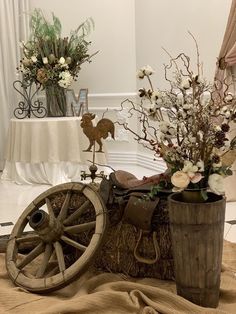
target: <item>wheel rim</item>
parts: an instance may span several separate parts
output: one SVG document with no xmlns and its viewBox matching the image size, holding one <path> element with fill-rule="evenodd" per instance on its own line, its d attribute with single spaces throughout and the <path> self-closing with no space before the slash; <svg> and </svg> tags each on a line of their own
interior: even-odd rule
<svg viewBox="0 0 236 314">
<path fill-rule="evenodd" d="M 106 226 L 106 209 L 104 204 L 96 190 L 92 186 L 79 183 L 66 183 L 54 187 L 39 195 L 24 211 L 16 223 L 10 236 L 6 251 L 6 265 L 9 276 L 15 284 L 33 292 L 41 293 L 56 290 L 66 285 L 82 274 L 91 263 L 102 242 Z M 35 229 L 32 235 L 30 235 L 31 239 L 37 241 L 35 248 L 22 258 L 19 253 L 20 244 L 25 242 L 28 237 L 24 235 L 24 231 L 30 219 L 33 227 L 40 221 L 39 225 L 42 225 L 41 217 L 44 211 L 51 224 L 56 222 L 59 226 L 56 232 L 54 226 L 47 232 L 40 227 L 41 232 Z M 73 251 L 69 255 L 79 254 L 78 260 L 68 263 L 65 259 L 64 253 L 66 249 Z M 53 199 L 59 195 L 64 195 L 64 199 L 59 209 L 53 207 Z M 78 242 L 78 237 L 85 234 L 92 234 L 91 238 L 85 240 L 89 241 L 87 246 Z M 31 263 L 35 263 L 39 258 L 41 263 L 30 272 Z M 80 204 L 73 209 L 73 202 L 78 199 Z M 84 221 L 90 214 L 92 210 L 94 218 Z"/>
</svg>

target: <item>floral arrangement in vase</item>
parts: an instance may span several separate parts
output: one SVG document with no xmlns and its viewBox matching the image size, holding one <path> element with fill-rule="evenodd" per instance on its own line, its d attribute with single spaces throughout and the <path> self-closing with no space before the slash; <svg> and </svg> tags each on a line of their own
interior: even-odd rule
<svg viewBox="0 0 236 314">
<path fill-rule="evenodd" d="M 30 39 L 26 42 L 22 42 L 23 57 L 20 62 L 18 69 L 22 74 L 24 81 L 39 84 L 46 90 L 47 105 L 49 111 L 49 115 L 53 115 L 53 108 L 58 104 L 59 115 L 65 115 L 66 105 L 66 99 L 65 92 L 68 87 L 78 78 L 78 74 L 81 69 L 81 65 L 86 62 L 90 62 L 92 57 L 97 53 L 89 54 L 88 50 L 91 42 L 86 39 L 94 25 L 93 21 L 90 17 L 75 30 L 71 32 L 70 36 L 63 38 L 61 34 L 62 28 L 60 20 L 52 13 L 52 24 L 47 20 L 40 9 L 35 9 L 32 14 L 30 20 Z"/>
<path fill-rule="evenodd" d="M 130 100 L 126 100 L 121 104 L 122 110 L 128 110 L 130 117 L 137 113 L 141 129 L 137 132 L 130 127 L 128 122 L 117 122 L 133 134 L 135 139 L 145 147 L 152 150 L 155 156 L 163 158 L 167 165 L 167 171 L 156 188 L 172 187 L 173 191 L 194 190 L 200 190 L 203 198 L 207 199 L 206 189 L 220 196 L 224 194 L 223 178 L 232 174 L 231 168 L 236 158 L 236 137 L 231 135 L 233 124 L 236 120 L 236 105 L 235 96 L 229 92 L 229 83 L 216 81 L 212 84 L 206 81 L 202 75 L 202 69 L 199 59 L 198 45 L 195 40 L 197 51 L 197 59 L 196 70 L 192 70 L 190 59 L 186 54 L 181 53 L 175 58 L 170 57 L 170 63 L 164 67 L 165 79 L 171 87 L 164 91 L 154 88 L 151 79 L 155 71 L 149 66 L 145 66 L 138 70 L 137 75 L 140 80 L 146 79 L 150 86 L 138 89 L 140 101 L 136 103 Z"/>
</svg>

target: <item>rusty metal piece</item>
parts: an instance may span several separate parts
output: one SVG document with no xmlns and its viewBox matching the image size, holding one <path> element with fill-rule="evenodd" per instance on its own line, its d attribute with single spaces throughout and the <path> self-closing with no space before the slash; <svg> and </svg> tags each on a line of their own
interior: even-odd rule
<svg viewBox="0 0 236 314">
<path fill-rule="evenodd" d="M 143 193 L 134 193 L 132 194 L 131 194 L 127 204 L 124 211 L 123 219 L 124 221 L 134 225 L 139 228 L 145 231 L 150 231 L 152 230 L 151 223 L 154 211 L 159 201 L 159 197 L 154 200 L 146 199 L 143 198 Z"/>
<path fill-rule="evenodd" d="M 97 152 L 103 152 L 102 149 L 102 143 L 101 138 L 106 139 L 110 133 L 112 138 L 114 139 L 114 132 L 115 128 L 114 127 L 114 123 L 110 120 L 106 118 L 99 120 L 96 126 L 94 126 L 92 121 L 95 117 L 95 114 L 91 113 L 85 113 L 82 117 L 81 122 L 81 126 L 83 129 L 84 134 L 88 137 L 89 141 L 89 145 L 87 149 L 83 151 L 92 152 L 91 148 L 95 145 L 95 142 L 97 142 L 99 146 L 99 148 Z"/>
</svg>

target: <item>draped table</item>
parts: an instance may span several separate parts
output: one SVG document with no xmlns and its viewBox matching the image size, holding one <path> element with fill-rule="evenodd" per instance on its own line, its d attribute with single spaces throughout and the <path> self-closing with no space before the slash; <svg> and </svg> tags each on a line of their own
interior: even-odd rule
<svg viewBox="0 0 236 314">
<path fill-rule="evenodd" d="M 2 180 L 11 180 L 19 184 L 56 184 L 73 181 L 80 181 L 81 170 L 88 170 L 89 162 L 86 160 L 92 160 L 92 152 L 83 152 L 84 149 L 87 149 L 89 142 L 80 125 L 81 117 L 63 117 L 59 118 L 45 118 L 41 119 L 33 118 L 20 120 L 11 118 L 6 145 L 6 150 L 5 157 L 6 161 L 2 176 Z M 102 164 L 107 164 L 106 157 L 106 152 L 105 145 L 103 145 L 105 153 L 95 153 L 95 162 Z"/>
</svg>

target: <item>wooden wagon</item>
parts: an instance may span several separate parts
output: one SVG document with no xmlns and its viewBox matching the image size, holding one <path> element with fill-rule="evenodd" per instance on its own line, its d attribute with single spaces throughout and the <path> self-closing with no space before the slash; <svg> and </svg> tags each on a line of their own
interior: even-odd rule
<svg viewBox="0 0 236 314">
<path fill-rule="evenodd" d="M 15 284 L 35 293 L 46 293 L 64 287 L 87 270 L 88 266 L 94 265 L 98 269 L 115 272 L 121 272 L 127 275 L 143 277 L 154 277 L 164 279 L 173 279 L 173 263 L 166 198 L 170 192 L 164 191 L 153 199 L 145 198 L 153 184 L 151 180 L 143 182 L 139 180 L 130 188 L 125 185 L 130 174 L 118 171 L 111 174 L 109 179 L 103 179 L 100 185 L 77 183 L 69 183 L 61 184 L 51 188 L 37 197 L 24 211 L 15 225 L 9 239 L 6 251 L 6 265 L 9 276 Z M 29 233 L 25 231 L 29 226 L 34 230 Z M 121 173 L 123 180 L 119 179 Z"/>
</svg>

